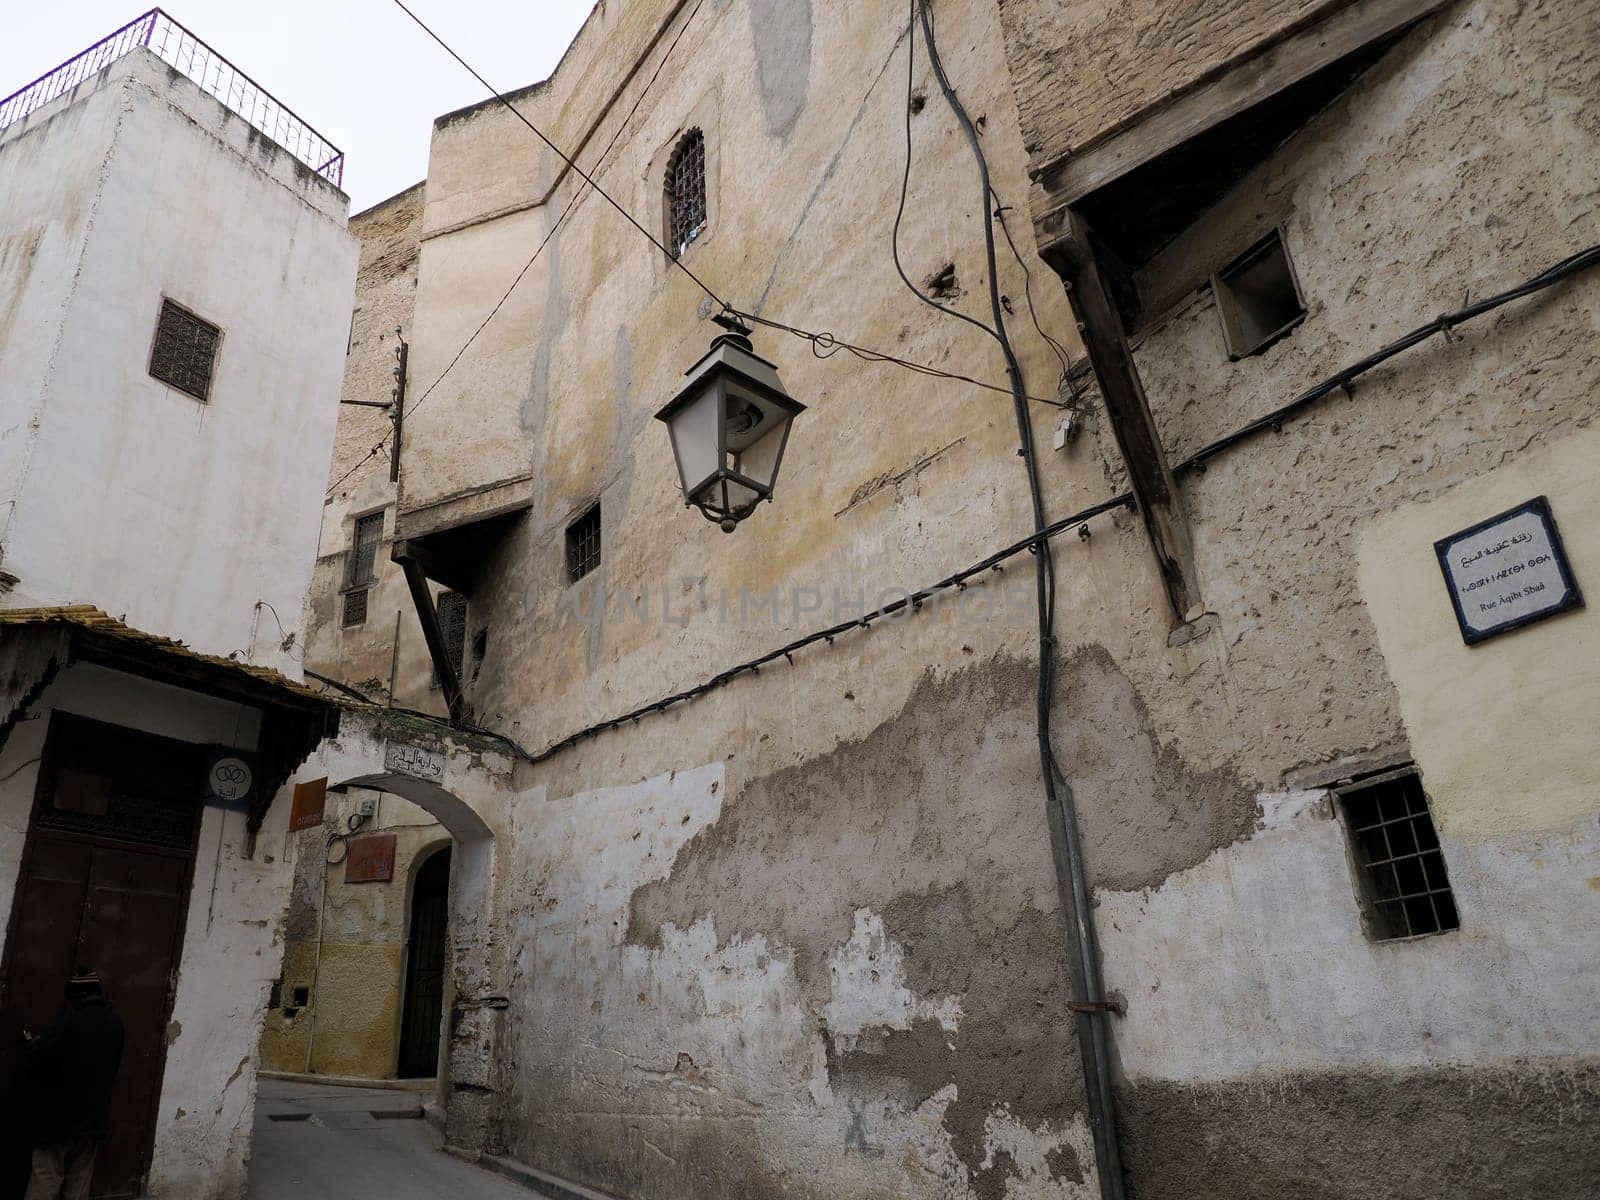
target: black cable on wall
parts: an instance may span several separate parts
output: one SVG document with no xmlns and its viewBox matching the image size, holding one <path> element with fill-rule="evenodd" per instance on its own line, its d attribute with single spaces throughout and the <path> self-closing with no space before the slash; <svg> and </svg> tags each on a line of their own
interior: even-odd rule
<svg viewBox="0 0 1600 1200">
<path fill-rule="evenodd" d="M 1123 1200 L 1125 1192 L 1111 1083 L 1110 1012 L 1106 1003 L 1073 792 L 1055 756 L 1051 731 L 1054 686 L 1056 581 L 1053 549 L 1045 532 L 1049 527 L 1022 370 L 1008 336 L 999 289 L 993 189 L 988 163 L 979 134 L 942 63 L 928 0 L 915 0 L 931 66 L 946 100 L 962 128 L 976 161 L 980 178 L 986 260 L 993 331 L 1003 351 L 1012 388 L 1021 455 L 1024 462 L 1037 542 L 1034 547 L 1038 636 L 1036 728 L 1046 812 L 1063 915 L 1071 928 L 1077 968 L 1071 973 L 1080 998 L 1070 1006 L 1075 1013 L 1100 1195 L 1106 1200 Z"/>
</svg>

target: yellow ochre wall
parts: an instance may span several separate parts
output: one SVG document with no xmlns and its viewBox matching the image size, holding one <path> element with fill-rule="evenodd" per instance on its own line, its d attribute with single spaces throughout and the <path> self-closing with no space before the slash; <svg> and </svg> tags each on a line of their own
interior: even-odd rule
<svg viewBox="0 0 1600 1200">
<path fill-rule="evenodd" d="M 261 1045 L 261 1069 L 272 1072 L 372 1079 L 393 1079 L 397 1060 L 406 960 L 411 884 L 421 863 L 449 844 L 448 833 L 421 809 L 392 794 L 353 789 L 344 797 L 330 796 L 325 825 L 298 835 L 295 888 L 284 929 L 285 947 L 280 1007 L 268 1015 Z M 324 899 L 322 865 L 328 857 L 343 859 L 343 847 L 327 850 L 329 835 L 343 831 L 363 799 L 375 802 L 375 813 L 356 836 L 392 832 L 397 836 L 394 878 L 388 883 L 346 883 L 343 861 L 327 867 Z M 288 1014 L 296 985 L 310 988 L 310 1004 L 292 1015 Z"/>
<path fill-rule="evenodd" d="M 1498 836 L 1517 831 L 1555 829 L 1592 817 L 1600 797 L 1600 771 L 1593 754 L 1600 723 L 1600 617 L 1594 606 L 1600 587 L 1600 517 L 1600 428 L 1589 428 L 1444 492 L 1434 500 L 1399 509 L 1370 524 L 1359 540 L 1359 576 L 1400 701 L 1412 745 L 1443 833 L 1459 837 Z M 1461 638 L 1434 550 L 1434 542 L 1541 495 L 1547 496 L 1576 581 L 1590 605 L 1469 647 Z"/>
</svg>

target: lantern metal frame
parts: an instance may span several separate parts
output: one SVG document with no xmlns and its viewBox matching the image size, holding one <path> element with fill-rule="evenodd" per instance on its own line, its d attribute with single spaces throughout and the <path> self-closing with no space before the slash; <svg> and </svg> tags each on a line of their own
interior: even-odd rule
<svg viewBox="0 0 1600 1200">
<path fill-rule="evenodd" d="M 674 419 L 711 389 L 716 389 L 716 428 L 715 467 L 692 480 L 687 477 L 683 449 L 676 433 L 671 439 L 686 507 L 696 507 L 706 518 L 730 533 L 764 501 L 770 500 L 780 472 L 794 418 L 807 408 L 783 389 L 776 366 L 754 353 L 748 325 L 721 313 L 712 319 L 728 331 L 714 339 L 709 350 L 686 374 L 688 382 L 655 416 L 672 430 Z M 745 450 L 771 437 L 781 438 L 767 480 L 761 480 L 729 464 L 743 450 L 730 446 L 729 428 L 732 404 L 747 403 L 736 391 L 771 406 L 782 425 L 749 443 Z M 741 500 L 738 494 L 751 494 L 753 499 Z"/>
</svg>

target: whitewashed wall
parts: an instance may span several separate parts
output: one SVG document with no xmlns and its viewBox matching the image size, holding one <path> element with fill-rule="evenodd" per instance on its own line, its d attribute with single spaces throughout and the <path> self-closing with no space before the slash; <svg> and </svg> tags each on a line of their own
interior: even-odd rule
<svg viewBox="0 0 1600 1200">
<path fill-rule="evenodd" d="M 256 1054 L 267 994 L 281 955 L 274 916 L 286 905 L 291 871 L 278 856 L 284 845 L 289 802 L 280 796 L 270 809 L 252 860 L 243 856 L 245 815 L 209 808 L 203 813 L 171 1021 L 148 1192 L 155 1200 L 206 1200 L 243 1194 L 253 1118 Z M 79 665 L 66 669 L 13 732 L 0 757 L 0 911 L 10 911 L 50 715 L 60 710 L 178 740 L 253 750 L 259 721 L 256 710 L 95 666 Z"/>
<path fill-rule="evenodd" d="M 146 631 L 175 637 L 206 653 L 242 655 L 296 675 L 347 342 L 357 249 L 345 226 L 347 197 L 147 53 L 138 52 L 0 135 L 0 401 L 0 499 L 0 567 L 21 578 L 3 604 L 94 604 Z M 202 403 L 152 378 L 146 369 L 163 297 L 182 304 L 223 329 L 209 403 Z"/>
</svg>

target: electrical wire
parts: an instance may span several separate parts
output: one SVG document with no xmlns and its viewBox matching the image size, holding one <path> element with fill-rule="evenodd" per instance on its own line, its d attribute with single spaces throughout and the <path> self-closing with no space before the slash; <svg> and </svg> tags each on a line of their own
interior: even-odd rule
<svg viewBox="0 0 1600 1200">
<path fill-rule="evenodd" d="M 1061 374 L 1057 390 L 1071 390 L 1074 404 L 1080 399 L 1079 394 L 1071 379 L 1071 356 L 1062 343 L 1043 328 L 1032 294 L 1032 272 L 1017 245 L 1004 216 L 1010 209 L 1003 204 L 998 194 L 991 191 L 994 214 L 1016 261 L 1023 273 L 1025 302 L 1034 328 L 1054 353 L 1059 363 Z"/>
<path fill-rule="evenodd" d="M 449 374 L 506 303 L 547 247 L 582 198 L 591 180 L 585 177 L 508 288 L 438 376 L 405 411 L 406 416 L 414 414 Z M 703 6 L 705 0 L 698 0 L 660 58 L 653 73 L 640 91 L 633 104 L 596 160 L 594 173 L 598 174 L 660 76 L 667 62 Z M 327 500 L 349 478 L 374 458 L 393 435 L 393 426 L 367 455 L 343 474 L 329 489 Z"/>
<path fill-rule="evenodd" d="M 1075 528 L 1083 539 L 1089 536 L 1088 520 L 1106 513 L 1136 505 L 1132 493 L 1125 491 L 1050 524 L 971 565 L 860 618 L 812 632 L 762 656 L 737 664 L 691 687 L 577 731 L 539 751 L 531 753 L 507 736 L 478 726 L 466 730 L 501 742 L 530 764 L 538 764 L 590 738 L 698 698 L 746 674 L 758 674 L 760 668 L 783 658 L 791 663 L 797 651 L 868 627 L 909 607 L 919 610 L 939 592 L 963 588 L 967 581 L 986 572 L 1002 570 L 1007 561 Z M 1432 336 L 1443 334 L 1447 341 L 1455 341 L 1455 327 L 1600 264 L 1600 244 L 1574 254 L 1514 288 L 1438 317 L 1310 388 L 1281 407 L 1208 444 L 1173 466 L 1176 473 L 1203 471 L 1212 458 L 1266 430 L 1281 431 L 1284 423 L 1335 391 L 1350 390 L 1355 379 Z M 821 359 L 843 350 L 869 361 L 889 363 L 924 374 L 964 382 L 984 389 L 1011 394 L 1013 389 L 930 367 L 843 341 L 828 333 L 817 333 L 730 307 L 729 314 L 807 340 Z M 416 716 L 448 724 L 433 714 L 413 712 Z M 1029 395 L 1029 400 L 1070 407 Z M 354 690 L 327 679 L 323 680 L 346 691 Z M 435 42 L 441 40 L 423 25 Z"/>
<path fill-rule="evenodd" d="M 758 674 L 760 668 L 781 660 L 792 662 L 794 653 L 820 643 L 833 644 L 839 637 L 867 628 L 908 608 L 920 610 L 939 593 L 966 587 L 967 581 L 1002 568 L 1007 561 L 1043 542 L 1075 529 L 1085 541 L 1090 535 L 1088 520 L 1136 504 L 1132 493 L 1127 490 L 1049 524 L 1045 529 L 1018 540 L 924 588 L 920 588 L 860 618 L 816 630 L 758 657 L 735 665 L 691 687 L 577 731 L 537 752 L 518 751 L 528 763 L 540 763 L 590 738 L 698 698 L 746 674 Z M 1331 376 L 1286 405 L 1218 439 L 1175 465 L 1175 473 L 1203 470 L 1205 461 L 1267 430 L 1281 430 L 1283 423 L 1341 387 L 1341 383 L 1354 378 L 1431 336 L 1449 332 L 1469 320 L 1555 284 L 1582 271 L 1600 265 L 1599 244 L 1561 261 L 1525 284 L 1437 318 L 1354 365 Z M 475 731 L 501 738 L 484 729 Z"/>
<path fill-rule="evenodd" d="M 1003 340 L 995 329 L 979 320 L 954 308 L 940 303 L 922 291 L 912 280 L 904 269 L 899 250 L 900 233 L 906 211 L 913 160 L 912 109 L 915 95 L 916 29 L 918 0 L 909 0 L 909 15 L 907 27 L 907 79 L 904 112 L 905 154 L 898 205 L 891 236 L 892 257 L 897 273 L 908 290 L 922 302 L 940 312 L 970 324 L 998 342 Z"/>
<path fill-rule="evenodd" d="M 1095 1146 L 1099 1189 L 1105 1200 L 1122 1200 L 1125 1190 L 1115 1124 L 1107 1009 L 1072 792 L 1054 754 L 1051 730 L 1055 644 L 1054 630 L 1056 584 L 1053 549 L 1043 531 L 1049 527 L 1038 468 L 1035 442 L 1021 369 L 1008 336 L 999 292 L 992 179 L 979 135 L 943 65 L 928 0 L 916 0 L 929 60 L 947 102 L 966 135 L 979 171 L 992 320 L 1006 359 L 1008 376 L 1014 388 L 1014 407 L 1038 541 L 1034 547 L 1038 637 L 1036 728 L 1046 811 L 1063 910 L 1074 926 L 1073 948 L 1077 956 L 1076 982 L 1084 998 L 1075 1003 L 1092 1133 Z"/>
<path fill-rule="evenodd" d="M 619 202 L 607 192 L 564 151 L 517 109 L 507 96 L 493 85 L 408 7 L 404 0 L 392 1 L 422 30 L 485 88 L 571 170 L 596 191 L 616 211 L 704 292 L 708 298 L 725 310 L 729 307 L 716 293 L 659 239 L 641 223 Z"/>
<path fill-rule="evenodd" d="M 982 381 L 961 373 L 952 372 L 846 341 L 827 331 L 815 331 L 762 317 L 738 308 L 722 298 L 608 192 L 520 111 L 513 103 L 401 0 L 393 0 L 396 6 L 485 88 L 545 145 L 664 255 L 673 266 L 686 274 L 723 312 L 752 323 L 788 333 L 808 341 L 816 358 L 827 359 L 838 350 L 844 350 L 863 361 L 892 365 L 926 376 L 967 383 L 997 393 L 1010 394 L 1010 388 Z M 388 438 L 387 434 L 366 456 L 342 475 L 329 490 L 326 500 L 331 500 L 338 486 L 380 453 Z M 455 363 L 504 304 L 504 296 L 449 364 Z M 1028 400 L 1057 407 L 1068 407 L 1058 400 L 1029 396 Z M 414 411 L 438 383 L 437 379 L 406 413 Z M 687 20 L 677 37 L 687 28 Z"/>
</svg>

